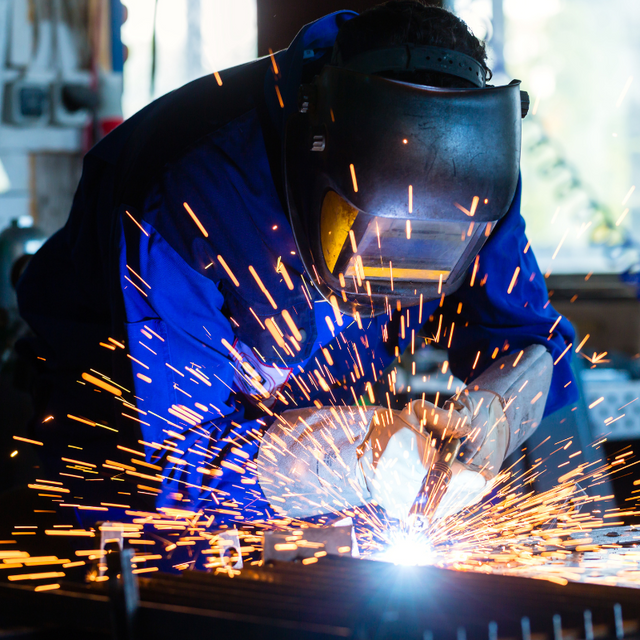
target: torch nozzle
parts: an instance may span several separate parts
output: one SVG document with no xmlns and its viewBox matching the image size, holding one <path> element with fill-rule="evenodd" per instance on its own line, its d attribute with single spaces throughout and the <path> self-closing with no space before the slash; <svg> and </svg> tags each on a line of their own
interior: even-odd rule
<svg viewBox="0 0 640 640">
<path fill-rule="evenodd" d="M 410 511 L 410 516 L 417 516 L 422 518 L 426 524 L 430 524 L 447 489 L 452 476 L 451 468 L 461 444 L 459 439 L 451 438 L 438 448 L 435 459 L 422 482 L 421 487 Z"/>
</svg>

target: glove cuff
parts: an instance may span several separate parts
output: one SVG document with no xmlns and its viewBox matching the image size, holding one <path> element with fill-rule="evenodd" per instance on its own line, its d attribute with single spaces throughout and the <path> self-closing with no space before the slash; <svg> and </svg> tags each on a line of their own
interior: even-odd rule
<svg viewBox="0 0 640 640">
<path fill-rule="evenodd" d="M 506 419 L 509 425 L 510 439 L 506 455 L 510 454 L 532 435 L 542 420 L 553 373 L 553 358 L 543 345 L 531 345 L 521 352 L 513 353 L 498 360 L 472 383 L 471 390 L 487 389 L 501 395 Z"/>
<path fill-rule="evenodd" d="M 358 477 L 358 446 L 362 441 L 374 413 L 374 409 L 359 411 L 353 408 L 342 408 L 329 407 L 319 409 L 311 408 L 284 412 L 264 435 L 257 457 L 258 481 L 263 492 L 273 509 L 290 517 L 305 518 L 360 505 L 370 500 L 371 496 L 363 480 Z"/>
<path fill-rule="evenodd" d="M 482 474 L 487 480 L 496 476 L 509 448 L 510 430 L 504 411 L 504 401 L 501 396 L 492 391 L 481 389 L 460 396 L 457 402 L 460 407 L 459 411 L 468 418 L 472 428 L 471 432 L 464 441 L 461 447 L 458 460 L 464 464 L 472 471 Z"/>
</svg>

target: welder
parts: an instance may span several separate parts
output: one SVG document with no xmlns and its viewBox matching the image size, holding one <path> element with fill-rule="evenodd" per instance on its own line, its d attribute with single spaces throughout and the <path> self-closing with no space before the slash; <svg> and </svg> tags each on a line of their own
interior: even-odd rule
<svg viewBox="0 0 640 640">
<path fill-rule="evenodd" d="M 457 17 L 442 9 L 406 0 L 385 3 L 360 15 L 347 11 L 331 14 L 303 28 L 286 51 L 194 81 L 156 101 L 124 123 L 88 153 L 68 223 L 35 255 L 19 284 L 20 310 L 36 336 L 20 348 L 38 367 L 33 438 L 42 443 L 48 471 L 66 484 L 81 479 L 73 494 L 112 507 L 142 504 L 210 513 L 216 522 L 253 520 L 281 514 L 303 518 L 375 502 L 393 517 L 406 518 L 443 440 L 459 440 L 441 513 L 452 512 L 478 499 L 503 462 L 533 432 L 544 417 L 577 397 L 566 350 L 573 339 L 571 325 L 553 310 L 520 217 L 520 128 L 525 106 L 518 82 L 491 88 L 484 47 Z M 448 350 L 451 372 L 468 384 L 447 403 L 412 402 L 402 411 L 391 410 L 384 396 L 365 404 L 382 372 L 411 345 L 419 349 L 421 326 L 431 341 Z"/>
</svg>

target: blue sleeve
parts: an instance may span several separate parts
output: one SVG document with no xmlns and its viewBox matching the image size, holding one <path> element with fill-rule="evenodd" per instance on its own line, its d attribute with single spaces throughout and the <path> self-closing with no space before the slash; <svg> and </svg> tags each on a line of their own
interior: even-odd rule
<svg viewBox="0 0 640 640">
<path fill-rule="evenodd" d="M 132 235 L 127 229 L 128 242 L 121 240 L 120 273 L 126 313 L 126 325 L 137 407 L 124 410 L 140 427 L 147 462 L 152 465 L 149 475 L 161 481 L 159 491 L 153 481 L 142 478 L 138 487 L 156 494 L 156 506 L 196 511 L 201 509 L 214 514 L 216 523 L 269 517 L 268 504 L 259 487 L 254 460 L 257 454 L 261 430 L 268 424 L 257 412 L 251 417 L 234 381 L 236 370 L 223 340 L 232 345 L 235 337 L 230 323 L 221 310 L 224 300 L 215 282 L 187 264 L 149 223 L 142 221 L 137 243 L 130 243 Z"/>
<path fill-rule="evenodd" d="M 545 281 L 525 234 L 525 223 L 520 213 L 521 184 L 519 183 L 512 205 L 479 254 L 475 279 L 473 275 L 475 264 L 471 265 L 464 283 L 458 291 L 445 298 L 443 325 L 447 332 L 440 340 L 440 344 L 448 344 L 452 373 L 469 383 L 490 365 L 494 359 L 512 352 L 517 352 L 533 344 L 542 344 L 548 349 L 554 360 L 554 372 L 545 410 L 545 416 L 578 399 L 578 390 L 570 366 L 572 349 L 567 347 L 574 342 L 574 331 L 569 321 L 556 312 L 549 302 Z M 451 337 L 451 323 L 455 323 Z"/>
</svg>

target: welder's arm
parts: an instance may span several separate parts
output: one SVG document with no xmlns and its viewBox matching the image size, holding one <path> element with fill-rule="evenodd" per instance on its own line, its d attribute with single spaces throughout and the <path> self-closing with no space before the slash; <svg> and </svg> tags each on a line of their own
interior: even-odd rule
<svg viewBox="0 0 640 640">
<path fill-rule="evenodd" d="M 464 283 L 457 291 L 444 299 L 442 320 L 434 313 L 435 326 L 426 330 L 436 332 L 438 324 L 442 323 L 442 331 L 438 331 L 441 347 L 447 346 L 452 374 L 463 380 L 473 380 L 469 387 L 476 385 L 475 374 L 484 371 L 492 365 L 497 354 L 508 348 L 509 352 L 517 354 L 531 345 L 539 344 L 548 350 L 555 364 L 544 415 L 548 415 L 578 399 L 578 390 L 571 367 L 571 344 L 576 344 L 574 330 L 569 320 L 558 313 L 550 303 L 545 281 L 525 233 L 525 222 L 520 213 L 520 183 L 509 212 L 496 226 L 468 273 Z M 443 331 L 448 324 L 450 332 Z"/>
</svg>

